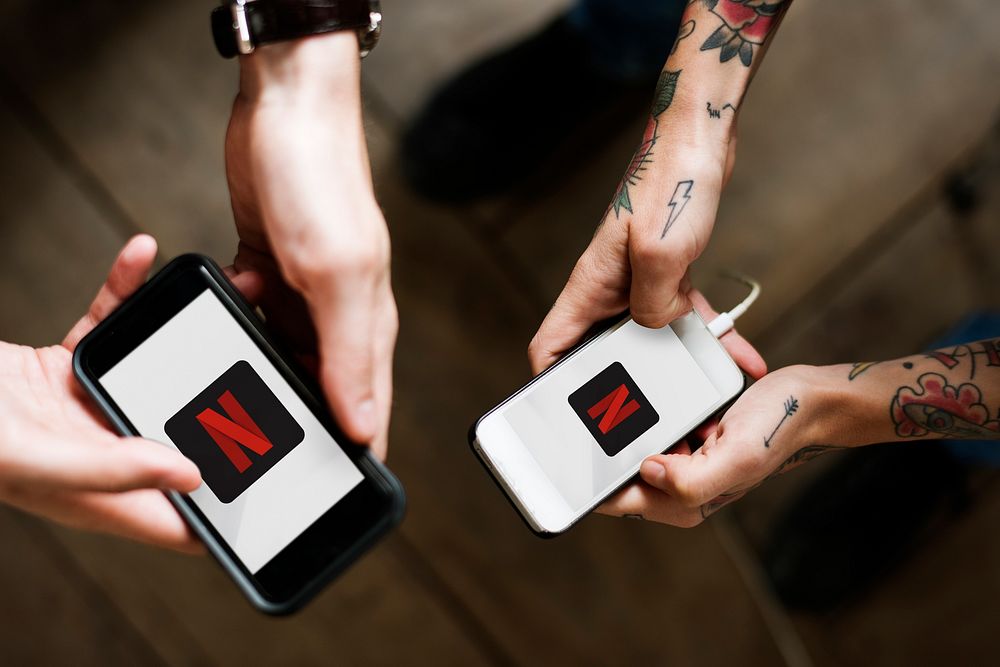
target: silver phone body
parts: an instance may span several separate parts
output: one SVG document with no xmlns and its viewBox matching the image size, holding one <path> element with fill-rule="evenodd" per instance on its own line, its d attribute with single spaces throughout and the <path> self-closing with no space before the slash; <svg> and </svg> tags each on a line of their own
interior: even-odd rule
<svg viewBox="0 0 1000 667">
<path fill-rule="evenodd" d="M 542 535 L 562 533 L 636 475 L 644 458 L 668 450 L 744 390 L 745 377 L 697 313 L 692 312 L 659 329 L 644 328 L 627 317 L 585 343 L 477 420 L 470 437 L 473 449 L 532 529 Z"/>
</svg>

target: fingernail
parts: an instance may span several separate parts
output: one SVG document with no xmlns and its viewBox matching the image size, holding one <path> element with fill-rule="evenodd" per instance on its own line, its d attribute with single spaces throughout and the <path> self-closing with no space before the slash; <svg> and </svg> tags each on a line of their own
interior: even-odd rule
<svg viewBox="0 0 1000 667">
<path fill-rule="evenodd" d="M 356 413 L 356 418 L 359 429 L 364 433 L 370 436 L 374 435 L 376 429 L 375 420 L 375 405 L 373 399 L 366 399 L 359 404 Z"/>
<path fill-rule="evenodd" d="M 661 486 L 666 476 L 666 470 L 663 465 L 655 461 L 647 460 L 642 463 L 640 470 L 641 477 L 647 482 L 657 486 Z"/>
</svg>

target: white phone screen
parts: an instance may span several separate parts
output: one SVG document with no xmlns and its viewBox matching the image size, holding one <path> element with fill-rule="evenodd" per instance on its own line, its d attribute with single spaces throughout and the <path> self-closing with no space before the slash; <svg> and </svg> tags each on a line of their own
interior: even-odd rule
<svg viewBox="0 0 1000 667">
<path fill-rule="evenodd" d="M 100 378 L 100 382 L 142 436 L 176 447 L 200 466 L 204 483 L 189 495 L 251 573 L 255 573 L 363 480 L 364 476 L 212 291 L 207 289 Z M 257 453 L 250 448 L 259 443 L 246 430 L 257 431 L 266 444 Z M 201 421 L 204 414 L 213 413 L 213 423 Z"/>
<path fill-rule="evenodd" d="M 597 497 L 604 497 L 635 471 L 645 457 L 662 451 L 685 435 L 722 403 L 723 394 L 675 332 L 679 322 L 703 337 L 711 336 L 693 313 L 662 329 L 647 329 L 630 320 L 577 353 L 570 362 L 562 364 L 500 408 L 499 413 L 572 512 L 579 513 L 589 508 Z M 739 378 L 739 372 L 733 364 L 732 370 Z"/>
</svg>

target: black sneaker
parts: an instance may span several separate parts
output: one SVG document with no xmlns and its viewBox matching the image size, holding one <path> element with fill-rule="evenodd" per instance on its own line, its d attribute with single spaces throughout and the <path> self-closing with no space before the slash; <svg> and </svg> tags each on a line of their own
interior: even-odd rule
<svg viewBox="0 0 1000 667">
<path fill-rule="evenodd" d="M 577 132 L 599 122 L 610 126 L 610 120 L 642 113 L 648 106 L 658 72 L 651 73 L 648 81 L 622 81 L 604 72 L 596 65 L 587 45 L 563 16 L 536 35 L 483 60 L 453 78 L 434 94 L 403 136 L 401 161 L 406 177 L 414 189 L 428 198 L 457 204 L 504 192 L 527 180 Z M 614 136 L 614 132 L 602 128 L 599 139 Z M 588 139 L 588 153 L 594 142 Z"/>
<path fill-rule="evenodd" d="M 779 599 L 790 609 L 814 612 L 828 612 L 862 594 L 909 555 L 934 524 L 967 504 L 967 470 L 940 441 L 875 445 L 841 454 L 844 458 L 792 501 L 786 513 L 778 519 L 763 551 L 764 566 Z"/>
</svg>

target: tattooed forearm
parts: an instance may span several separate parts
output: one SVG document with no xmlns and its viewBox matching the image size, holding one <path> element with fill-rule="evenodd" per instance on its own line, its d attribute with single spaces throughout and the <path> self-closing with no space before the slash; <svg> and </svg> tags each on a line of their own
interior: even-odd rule
<svg viewBox="0 0 1000 667">
<path fill-rule="evenodd" d="M 622 209 L 634 214 L 630 189 L 641 180 L 641 174 L 653 160 L 653 148 L 658 139 L 658 117 L 670 107 L 681 71 L 662 71 L 655 90 L 651 115 L 639 146 L 636 150 L 625 173 L 616 190 L 609 209 L 614 211 L 616 218 L 620 215 Z"/>
<path fill-rule="evenodd" d="M 750 67 L 755 54 L 763 45 L 787 4 L 784 0 L 705 0 L 705 4 L 713 14 L 721 20 L 721 24 L 706 40 L 699 49 L 703 51 L 718 49 L 720 62 L 726 62 L 737 56 L 744 66 Z"/>
<path fill-rule="evenodd" d="M 848 374 L 848 380 L 852 381 L 859 376 L 863 374 L 873 367 L 884 362 L 876 361 L 874 362 L 856 362 L 851 365 L 851 369 Z M 909 370 L 915 366 L 911 361 L 902 361 L 901 364 L 902 368 Z"/>
<path fill-rule="evenodd" d="M 694 185 L 694 180 L 685 180 L 677 183 L 670 201 L 667 206 L 669 210 L 666 222 L 662 231 L 660 239 L 662 240 L 679 217 L 683 211 L 691 197 L 691 192 Z"/>
<path fill-rule="evenodd" d="M 942 375 L 935 373 L 925 373 L 917 379 L 916 387 L 900 386 L 890 404 L 890 412 L 897 436 L 904 438 L 921 437 L 931 433 L 941 436 L 957 438 L 1000 438 L 1000 415 L 994 417 L 990 407 L 984 402 L 982 389 L 971 381 L 954 386 Z"/>
<path fill-rule="evenodd" d="M 799 405 L 798 401 L 794 396 L 790 396 L 788 400 L 784 403 L 784 414 L 771 433 L 764 441 L 764 446 L 768 449 L 778 431 L 788 418 L 791 418 L 798 409 Z"/>
<path fill-rule="evenodd" d="M 848 376 L 849 381 L 853 381 L 857 377 L 864 373 L 872 367 L 881 362 L 876 361 L 874 362 L 857 362 L 853 364 Z"/>
<path fill-rule="evenodd" d="M 938 362 L 947 370 L 955 369 L 964 360 L 969 360 L 969 380 L 975 379 L 977 365 L 981 364 L 987 367 L 1000 367 L 1000 339 L 990 339 L 956 346 L 950 350 L 936 350 L 926 355 L 927 358 Z"/>
<path fill-rule="evenodd" d="M 706 102 L 707 111 L 710 119 L 721 119 L 721 114 L 728 109 L 732 111 L 735 115 L 736 107 L 729 103 L 724 104 L 721 108 L 714 108 L 710 102 Z"/>
</svg>

